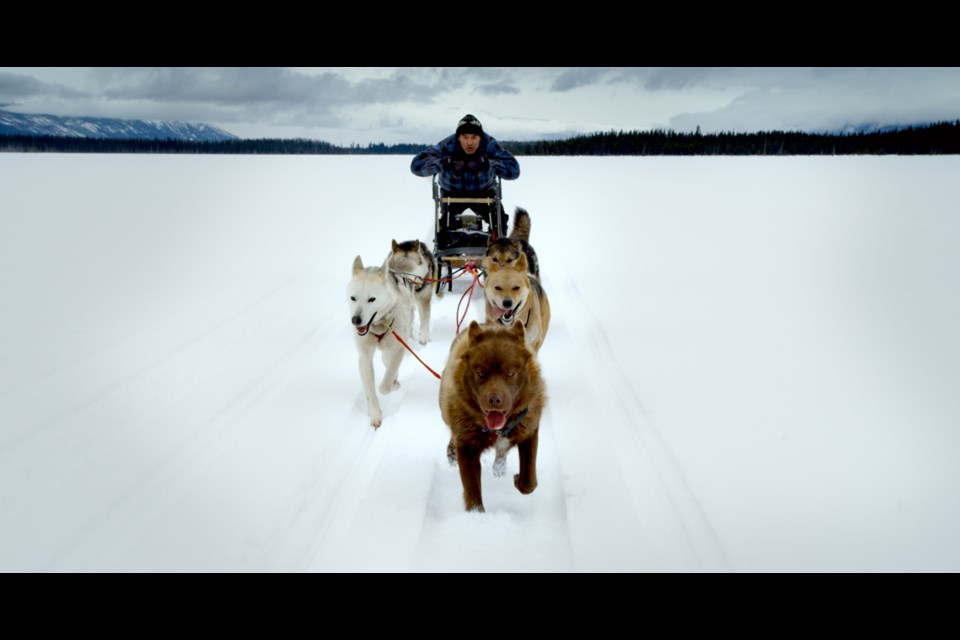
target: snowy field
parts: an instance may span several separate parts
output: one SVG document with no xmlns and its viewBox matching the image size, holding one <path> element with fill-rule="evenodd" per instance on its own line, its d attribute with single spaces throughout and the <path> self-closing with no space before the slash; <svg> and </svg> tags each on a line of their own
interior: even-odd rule
<svg viewBox="0 0 960 640">
<path fill-rule="evenodd" d="M 448 433 L 437 408 L 438 383 L 409 356 L 400 370 L 401 390 L 382 399 L 385 424 L 374 432 L 365 413 L 345 292 L 354 255 L 371 265 L 385 258 L 391 241 L 430 236 L 430 181 L 409 175 L 407 157 L 233 157 L 0 154 L 0 571 L 960 571 L 960 197 L 960 157 L 687 158 L 521 158 L 522 178 L 504 186 L 506 206 L 527 208 L 554 318 L 540 356 L 550 399 L 541 434 L 538 490 L 523 497 L 483 459 L 485 514 L 463 513 L 458 472 L 445 462 Z M 434 303 L 433 342 L 417 350 L 439 370 L 453 335 L 458 290 Z"/>
</svg>

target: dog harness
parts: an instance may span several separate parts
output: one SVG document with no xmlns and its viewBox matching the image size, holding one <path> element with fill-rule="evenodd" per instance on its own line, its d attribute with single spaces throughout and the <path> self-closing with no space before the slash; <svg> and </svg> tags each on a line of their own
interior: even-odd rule
<svg viewBox="0 0 960 640">
<path fill-rule="evenodd" d="M 373 335 L 378 339 L 378 343 L 382 341 L 383 337 L 390 332 L 394 323 L 395 319 L 393 319 L 390 324 L 385 331 L 381 334 L 377 334 L 371 330 L 372 335 Z"/>
<path fill-rule="evenodd" d="M 414 292 L 419 292 L 423 290 L 429 282 L 429 281 L 421 276 L 412 273 L 391 271 L 395 276 L 400 276 L 402 280 L 410 286 Z"/>
</svg>

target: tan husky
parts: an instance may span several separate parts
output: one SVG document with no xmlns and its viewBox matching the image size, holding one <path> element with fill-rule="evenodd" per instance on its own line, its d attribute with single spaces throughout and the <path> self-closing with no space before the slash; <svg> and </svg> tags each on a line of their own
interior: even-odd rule
<svg viewBox="0 0 960 640">
<path fill-rule="evenodd" d="M 521 322 L 525 328 L 526 341 L 535 354 L 539 351 L 548 329 L 550 318 L 550 310 L 548 298 L 538 278 L 529 272 L 526 254 L 521 253 L 519 258 L 502 267 L 490 261 L 486 261 L 487 275 L 484 285 L 487 320 L 509 326 L 516 322 Z"/>
</svg>

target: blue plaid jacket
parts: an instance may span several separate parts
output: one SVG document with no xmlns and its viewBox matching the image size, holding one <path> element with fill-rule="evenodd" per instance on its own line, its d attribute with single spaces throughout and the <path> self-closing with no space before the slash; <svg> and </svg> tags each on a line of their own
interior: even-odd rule
<svg viewBox="0 0 960 640">
<path fill-rule="evenodd" d="M 449 193 L 467 193 L 484 192 L 494 187 L 496 175 L 507 180 L 516 179 L 520 173 L 519 164 L 514 156 L 503 148 L 494 138 L 484 133 L 478 151 L 471 155 L 464 153 L 455 135 L 450 136 L 439 143 L 426 149 L 413 158 L 411 165 L 412 173 L 419 176 L 430 176 L 440 173 L 440 188 Z"/>
</svg>

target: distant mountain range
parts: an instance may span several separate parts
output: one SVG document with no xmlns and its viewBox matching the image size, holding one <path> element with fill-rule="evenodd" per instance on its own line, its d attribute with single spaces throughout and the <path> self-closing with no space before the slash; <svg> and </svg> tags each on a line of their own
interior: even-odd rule
<svg viewBox="0 0 960 640">
<path fill-rule="evenodd" d="M 177 121 L 153 121 L 87 117 L 69 117 L 41 114 L 23 114 L 0 110 L 0 135 L 20 135 L 57 136 L 77 138 L 170 140 L 178 140 L 200 142 L 216 142 L 240 139 L 238 137 L 220 128 L 205 124 L 189 123 Z"/>
</svg>

